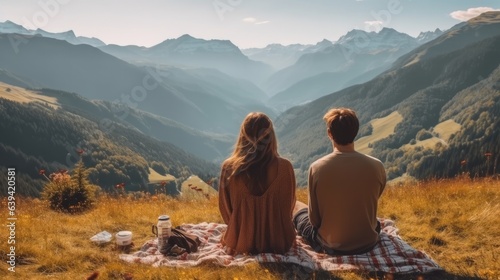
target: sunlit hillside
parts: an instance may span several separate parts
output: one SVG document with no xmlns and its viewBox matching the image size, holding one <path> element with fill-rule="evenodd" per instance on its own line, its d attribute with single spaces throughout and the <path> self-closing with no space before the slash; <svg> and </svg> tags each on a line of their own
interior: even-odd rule
<svg viewBox="0 0 500 280">
<path fill-rule="evenodd" d="M 21 103 L 40 102 L 46 104 L 55 109 L 57 109 L 60 107 L 56 98 L 43 95 L 41 95 L 33 91 L 0 82 L 0 97 L 13 101 Z"/>
<path fill-rule="evenodd" d="M 188 269 L 160 267 L 156 268 L 144 265 L 124 263 L 117 257 L 121 253 L 112 242 L 102 246 L 92 244 L 89 238 L 104 229 L 114 234 L 121 230 L 129 230 L 133 232 L 134 251 L 139 249 L 144 242 L 152 238 L 151 226 L 160 214 L 169 214 L 175 226 L 183 223 L 222 222 L 218 209 L 217 195 L 205 196 L 189 195 L 187 188 L 180 199 L 161 195 L 147 196 L 136 199 L 123 195 L 119 198 L 101 197 L 95 209 L 80 215 L 69 215 L 52 211 L 40 200 L 17 197 L 16 252 L 17 261 L 16 272 L 12 273 L 7 270 L 7 242 L 0 242 L 1 262 L 0 279 L 83 279 L 97 270 L 100 279 L 280 279 L 285 271 L 290 270 L 286 265 L 274 266 L 250 265 L 245 267 L 225 268 L 208 265 Z M 425 279 L 498 279 L 500 275 L 500 264 L 498 252 L 500 245 L 500 181 L 492 179 L 471 180 L 467 179 L 426 182 L 401 186 L 389 186 L 383 195 L 379 208 L 379 216 L 394 219 L 403 239 L 416 248 L 430 254 L 447 272 L 425 275 Z M 333 275 L 323 271 L 308 271 L 311 279 L 362 279 L 369 277 L 383 279 L 382 275 L 348 272 Z M 297 194 L 299 200 L 306 201 L 307 193 L 305 189 L 298 189 Z M 416 279 L 418 275 L 405 276 L 395 275 L 395 279 Z M 6 222 L 8 211 L 0 211 L 0 218 Z M 4 197 L 1 204 L 2 209 L 7 209 L 7 201 Z"/>
</svg>

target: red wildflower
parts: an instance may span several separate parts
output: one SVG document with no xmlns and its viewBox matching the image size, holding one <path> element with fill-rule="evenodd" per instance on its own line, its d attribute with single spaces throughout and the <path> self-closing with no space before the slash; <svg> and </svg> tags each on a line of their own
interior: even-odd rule
<svg viewBox="0 0 500 280">
<path fill-rule="evenodd" d="M 462 165 L 464 165 L 468 162 L 466 160 L 462 160 L 460 163 Z"/>
<path fill-rule="evenodd" d="M 84 150 L 82 149 L 77 149 L 76 152 L 80 155 L 82 155 L 84 152 Z"/>
<path fill-rule="evenodd" d="M 492 153 L 488 152 L 484 154 L 487 158 L 488 157 L 492 156 Z"/>
<path fill-rule="evenodd" d="M 39 175 L 45 175 L 45 171 L 46 173 L 45 169 L 40 169 L 39 171 Z"/>
<path fill-rule="evenodd" d="M 167 184 L 166 181 L 162 181 L 161 184 L 162 188 L 163 187 Z"/>
</svg>

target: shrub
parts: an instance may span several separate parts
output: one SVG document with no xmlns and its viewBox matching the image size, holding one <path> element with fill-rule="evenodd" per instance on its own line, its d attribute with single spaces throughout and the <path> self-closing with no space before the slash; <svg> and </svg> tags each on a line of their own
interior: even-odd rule
<svg viewBox="0 0 500 280">
<path fill-rule="evenodd" d="M 433 137 L 432 133 L 424 129 L 421 129 L 416 135 L 416 139 L 420 141 L 421 141 L 432 138 Z"/>
<path fill-rule="evenodd" d="M 153 161 L 151 164 L 151 168 L 157 172 L 161 175 L 166 175 L 168 171 L 168 168 L 162 163 L 157 161 Z"/>
<path fill-rule="evenodd" d="M 64 170 L 58 172 L 50 175 L 50 182 L 45 185 L 42 195 L 43 198 L 48 201 L 51 209 L 58 211 L 70 213 L 75 213 L 82 212 L 90 208 L 95 204 L 98 187 L 89 183 L 88 178 L 88 170 L 86 170 L 82 161 L 80 160 L 73 171 L 71 176 Z"/>
</svg>

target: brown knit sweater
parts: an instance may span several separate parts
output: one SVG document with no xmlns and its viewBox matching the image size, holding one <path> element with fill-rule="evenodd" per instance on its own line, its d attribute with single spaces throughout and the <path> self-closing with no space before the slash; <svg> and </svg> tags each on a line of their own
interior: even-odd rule
<svg viewBox="0 0 500 280">
<path fill-rule="evenodd" d="M 336 151 L 319 159 L 312 164 L 309 171 L 309 215 L 311 224 L 318 230 L 319 237 L 326 247 L 341 251 L 365 250 L 373 246 L 378 241 L 378 235 L 376 231 L 378 201 L 385 187 L 386 181 L 386 175 L 383 164 L 377 159 L 357 152 L 342 153 Z"/>
<path fill-rule="evenodd" d="M 227 230 L 221 241 L 223 245 L 227 246 L 229 253 L 248 253 L 253 254 L 266 252 L 271 253 L 286 253 L 294 243 L 296 234 L 292 221 L 292 214 L 296 199 L 295 194 L 296 182 L 293 168 L 289 160 L 278 158 L 277 176 L 262 195 L 258 196 L 252 195 L 240 179 L 231 178 L 226 180 L 228 173 L 225 167 L 222 167 L 219 190 L 219 208 L 224 222 L 228 225 Z"/>
</svg>

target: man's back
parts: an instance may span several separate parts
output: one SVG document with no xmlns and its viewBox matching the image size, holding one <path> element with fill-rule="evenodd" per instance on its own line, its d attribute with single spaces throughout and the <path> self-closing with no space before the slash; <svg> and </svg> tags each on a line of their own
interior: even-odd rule
<svg viewBox="0 0 500 280">
<path fill-rule="evenodd" d="M 383 191 L 386 181 L 386 175 L 383 165 L 379 160 L 369 156 L 355 152 L 343 153 L 336 151 L 321 158 L 312 164 L 309 172 L 309 190 L 310 194 L 309 205 L 309 215 L 311 224 L 318 229 L 319 238 L 325 246 L 343 252 L 351 252 L 372 247 L 377 241 L 378 235 L 375 229 L 377 225 L 376 219 L 378 200 Z"/>
</svg>

